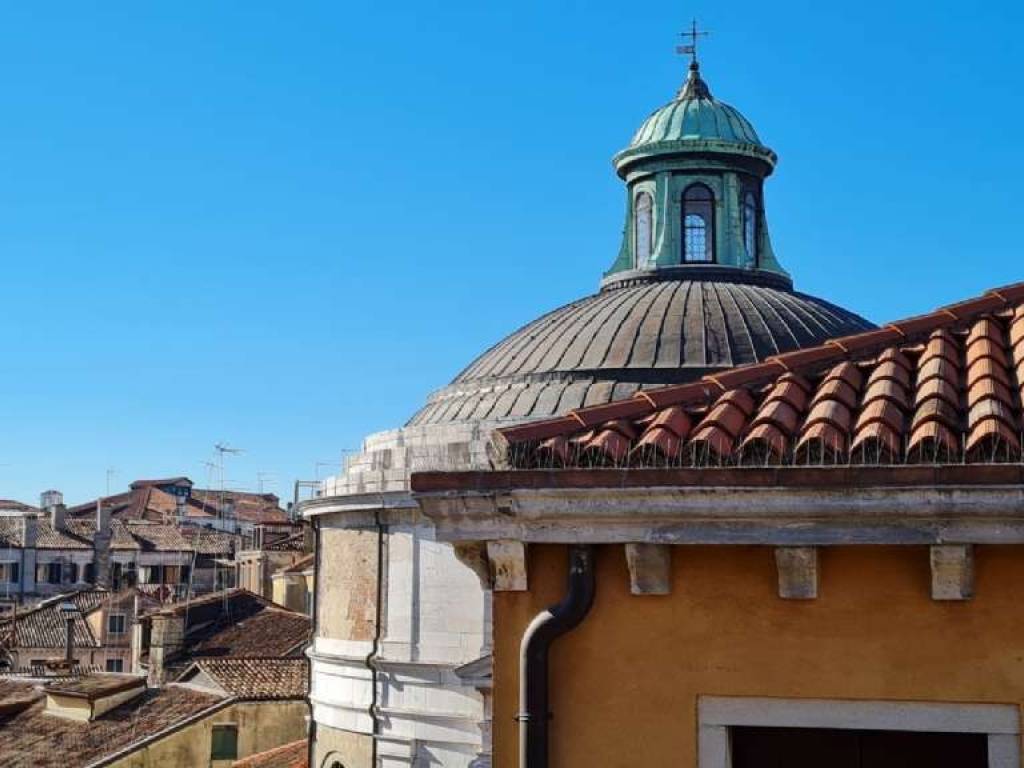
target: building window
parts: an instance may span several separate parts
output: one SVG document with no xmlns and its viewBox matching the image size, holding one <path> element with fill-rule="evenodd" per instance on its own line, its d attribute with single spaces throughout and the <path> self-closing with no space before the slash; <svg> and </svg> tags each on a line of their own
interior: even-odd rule
<svg viewBox="0 0 1024 768">
<path fill-rule="evenodd" d="M 108 658 L 105 663 L 105 671 L 110 672 L 123 672 L 124 663 L 122 658 Z"/>
<path fill-rule="evenodd" d="M 758 263 L 757 244 L 757 209 L 756 198 L 753 193 L 748 191 L 744 196 L 743 207 L 743 224 L 744 246 L 749 260 L 755 265 Z"/>
<path fill-rule="evenodd" d="M 211 760 L 236 760 L 238 755 L 237 744 L 238 733 L 236 725 L 215 725 L 212 727 L 211 742 Z"/>
<path fill-rule="evenodd" d="M 683 261 L 687 263 L 708 263 L 714 261 L 714 196 L 710 189 L 702 184 L 693 184 L 685 190 L 683 198 L 683 238 L 684 244 Z"/>
<path fill-rule="evenodd" d="M 0 563 L 0 583 L 16 584 L 19 580 L 19 563 L 13 562 L 8 562 L 6 563 Z"/>
<path fill-rule="evenodd" d="M 642 191 L 637 197 L 635 203 L 634 232 L 634 244 L 635 264 L 636 268 L 646 268 L 650 260 L 652 248 L 652 216 L 653 202 L 650 194 Z"/>
<path fill-rule="evenodd" d="M 121 635 L 125 633 L 126 629 L 126 615 L 122 613 L 113 613 L 108 616 L 107 628 L 108 634 Z"/>
</svg>

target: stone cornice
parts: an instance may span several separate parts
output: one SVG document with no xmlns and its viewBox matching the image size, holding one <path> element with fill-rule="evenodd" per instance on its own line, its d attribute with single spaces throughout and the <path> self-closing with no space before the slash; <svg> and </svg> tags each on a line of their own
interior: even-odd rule
<svg viewBox="0 0 1024 768">
<path fill-rule="evenodd" d="M 610 543 L 640 542 L 674 544 L 754 544 L 784 546 L 872 544 L 1024 543 L 1024 486 L 1018 484 L 996 485 L 964 485 L 937 486 L 765 487 L 750 486 L 684 487 L 608 487 L 509 489 L 499 492 L 423 492 L 415 494 L 425 514 L 434 521 L 438 539 L 451 541 L 494 541 Z"/>
</svg>

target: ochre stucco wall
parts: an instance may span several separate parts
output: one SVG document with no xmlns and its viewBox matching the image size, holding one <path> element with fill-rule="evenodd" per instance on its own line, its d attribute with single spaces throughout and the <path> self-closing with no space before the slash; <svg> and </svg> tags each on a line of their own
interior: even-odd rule
<svg viewBox="0 0 1024 768">
<path fill-rule="evenodd" d="M 670 596 L 631 596 L 623 546 L 606 546 L 597 551 L 597 593 L 592 612 L 576 630 L 556 642 L 551 655 L 551 764 L 559 767 L 696 766 L 696 704 L 699 694 L 773 697 L 1019 703 L 1024 701 L 1024 547 L 980 547 L 976 549 L 976 598 L 965 603 L 931 601 L 928 550 L 922 547 L 848 547 L 820 551 L 820 597 L 812 601 L 779 600 L 772 549 L 765 547 L 682 547 L 673 549 L 673 588 Z M 537 611 L 559 600 L 565 589 L 566 550 L 560 545 L 529 547 L 529 593 L 501 592 L 494 595 L 495 651 L 495 766 L 516 767 L 519 639 Z"/>
<path fill-rule="evenodd" d="M 235 724 L 238 728 L 238 757 L 240 758 L 306 737 L 306 718 L 310 712 L 304 701 L 264 701 L 260 702 L 243 702 L 228 706 L 211 715 L 111 764 L 115 768 L 179 768 L 183 766 L 229 766 L 233 761 L 210 761 L 212 726 L 216 724 Z"/>
</svg>

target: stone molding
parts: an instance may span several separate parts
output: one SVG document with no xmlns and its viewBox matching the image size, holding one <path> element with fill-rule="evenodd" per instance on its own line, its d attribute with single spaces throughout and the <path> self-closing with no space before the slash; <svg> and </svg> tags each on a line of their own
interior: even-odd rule
<svg viewBox="0 0 1024 768">
<path fill-rule="evenodd" d="M 516 489 L 499 494 L 478 492 L 423 492 L 414 494 L 425 514 L 434 521 L 438 541 L 510 541 L 563 543 L 752 544 L 795 547 L 866 544 L 909 544 L 1024 543 L 1024 488 L 1017 485 L 998 486 L 888 487 L 860 488 L 852 495 L 847 488 L 814 488 L 746 487 L 700 488 L 664 487 Z"/>
</svg>

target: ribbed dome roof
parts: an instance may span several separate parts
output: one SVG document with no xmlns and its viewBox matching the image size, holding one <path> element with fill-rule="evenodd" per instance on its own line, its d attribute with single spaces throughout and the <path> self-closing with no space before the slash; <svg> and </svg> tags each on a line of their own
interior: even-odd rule
<svg viewBox="0 0 1024 768">
<path fill-rule="evenodd" d="M 630 144 L 631 148 L 658 142 L 706 139 L 713 139 L 732 143 L 762 145 L 751 123 L 734 107 L 713 99 L 676 99 L 657 110 L 646 119 L 634 136 Z"/>
<path fill-rule="evenodd" d="M 632 139 L 629 148 L 635 148 L 650 144 L 671 141 L 714 140 L 730 143 L 763 146 L 752 125 L 737 109 L 713 98 L 707 85 L 698 75 L 697 64 L 691 66 L 689 78 L 677 95 L 675 99 L 652 113 L 641 126 Z"/>
<path fill-rule="evenodd" d="M 667 274 L 641 282 L 625 282 L 557 309 L 520 329 L 480 356 L 447 387 L 433 394 L 409 425 L 486 420 L 540 418 L 625 397 L 642 388 L 691 381 L 716 370 L 761 361 L 774 354 L 821 343 L 828 339 L 874 327 L 865 319 L 820 299 L 789 290 L 784 282 L 761 279 L 735 269 L 710 267 L 694 270 L 691 266 L 685 275 Z"/>
</svg>

